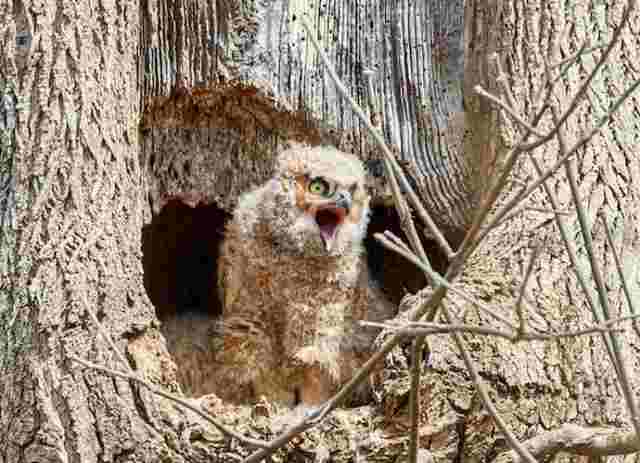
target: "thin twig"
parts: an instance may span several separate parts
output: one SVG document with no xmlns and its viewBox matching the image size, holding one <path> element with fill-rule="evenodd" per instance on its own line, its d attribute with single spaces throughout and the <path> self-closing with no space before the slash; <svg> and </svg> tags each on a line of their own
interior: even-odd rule
<svg viewBox="0 0 640 463">
<path fill-rule="evenodd" d="M 419 426 L 420 414 L 419 397 L 420 379 L 422 360 L 422 351 L 424 340 L 424 336 L 415 336 L 412 342 L 411 352 L 412 352 L 410 369 L 411 373 L 410 394 L 409 398 L 410 434 L 408 454 L 409 459 L 409 463 L 416 463 L 418 458 L 419 436 Z"/>
<path fill-rule="evenodd" d="M 490 231 L 503 219 L 506 214 L 511 212 L 517 205 L 523 201 L 545 181 L 556 172 L 559 168 L 563 166 L 565 161 L 569 159 L 595 135 L 601 130 L 605 123 L 609 121 L 613 115 L 630 95 L 640 86 L 640 79 L 638 79 L 618 98 L 610 110 L 593 129 L 579 140 L 553 165 L 542 173 L 540 173 L 538 177 L 524 192 L 513 198 L 500 208 L 494 215 L 491 223 L 480 232 L 481 223 L 489 212 L 485 210 L 485 206 L 482 206 L 479 215 L 474 222 L 474 225 L 465 238 L 465 242 L 473 240 L 476 245 L 483 240 Z M 468 246 L 463 242 L 462 247 L 466 249 L 466 253 L 471 253 L 476 246 Z M 480 234 L 476 241 L 477 234 Z M 493 195 L 489 196 L 494 199 Z"/>
<path fill-rule="evenodd" d="M 483 225 L 499 196 L 507 184 L 516 162 L 522 153 L 521 147 L 529 137 L 530 133 L 527 129 L 517 143 L 506 155 L 501 169 L 501 173 L 488 190 L 473 221 L 464 238 L 456 257 L 450 266 L 456 268 L 460 267 L 484 239 L 492 228 L 491 224 L 483 229 Z M 542 108 L 535 114 L 530 125 L 535 126 L 540 120 L 548 108 L 548 102 L 551 96 L 550 88 L 545 87 L 546 93 L 542 91 L 533 106 Z M 507 208 L 503 208 L 495 216 L 492 223 L 496 223 L 526 197 L 525 193 L 527 189 L 510 201 Z M 506 79 L 499 60 L 496 60 L 499 79 L 506 88 L 506 93 L 510 92 L 506 85 Z"/>
<path fill-rule="evenodd" d="M 473 252 L 491 230 L 494 224 L 498 222 L 505 214 L 509 212 L 526 197 L 526 193 L 531 188 L 528 188 L 513 199 L 495 215 L 491 223 L 487 226 L 483 228 L 484 223 L 489 214 L 492 210 L 495 203 L 508 181 L 508 178 L 521 152 L 514 149 L 507 155 L 502 168 L 502 173 L 494 183 L 486 194 L 472 223 L 465 236 L 458 252 L 450 267 L 456 268 L 460 267 Z M 544 108 L 535 116 L 534 125 L 542 115 Z M 528 132 L 520 139 L 525 140 L 528 136 Z"/>
<path fill-rule="evenodd" d="M 337 75 L 323 49 L 316 39 L 315 35 L 304 17 L 302 17 L 301 21 L 311 41 L 340 94 L 349 104 L 354 112 L 374 138 L 384 155 L 386 165 L 387 161 L 390 166 L 388 170 L 395 173 L 400 182 L 402 188 L 407 194 L 411 203 L 447 257 L 451 258 L 454 253 L 444 236 L 440 231 L 424 207 L 411 185 L 406 178 L 401 168 L 398 164 L 394 156 L 386 145 L 382 136 L 379 131 L 375 129 L 360 107 L 349 94 Z"/>
<path fill-rule="evenodd" d="M 500 337 L 508 340 L 512 342 L 533 341 L 554 341 L 561 338 L 567 338 L 611 332 L 617 332 L 624 331 L 620 328 L 612 328 L 613 325 L 631 320 L 636 320 L 640 318 L 640 314 L 636 314 L 617 318 L 597 325 L 574 331 L 567 331 L 551 333 L 543 333 L 527 331 L 522 335 L 514 331 L 509 332 L 483 326 L 460 324 L 455 325 L 424 322 L 409 322 L 398 325 L 387 323 L 364 321 L 359 322 L 364 326 L 368 326 L 390 330 L 405 336 L 425 336 L 441 334 L 449 334 L 453 332 L 469 333 L 479 335 Z"/>
<path fill-rule="evenodd" d="M 499 98 L 493 95 L 488 92 L 480 85 L 476 85 L 473 89 L 475 92 L 489 100 L 497 105 L 511 116 L 514 120 L 531 133 L 540 138 L 546 136 L 540 132 L 534 127 L 532 126 L 519 115 L 517 113 L 513 107 L 513 109 L 506 103 Z"/>
<path fill-rule="evenodd" d="M 550 214 L 568 216 L 572 215 L 572 212 L 568 211 L 563 211 L 554 209 L 535 207 L 525 207 L 525 210 Z"/>
<path fill-rule="evenodd" d="M 503 225 L 514 218 L 518 215 L 526 211 L 531 211 L 543 213 L 548 214 L 568 216 L 572 215 L 572 213 L 568 211 L 563 211 L 546 208 L 532 207 L 527 205 L 523 203 L 516 207 L 509 213 L 505 215 L 502 219 L 496 222 L 492 222 L 489 226 L 489 230 L 494 229 Z"/>
<path fill-rule="evenodd" d="M 127 373 L 120 372 L 89 362 L 71 354 L 67 355 L 73 360 L 87 367 L 104 372 L 111 375 L 125 379 L 129 379 L 139 383 L 155 394 L 166 398 L 194 412 L 219 429 L 224 435 L 238 439 L 241 442 L 253 447 L 264 447 L 268 444 L 263 441 L 246 437 L 228 428 L 218 421 L 208 413 L 199 409 L 183 399 L 170 393 L 164 391 L 152 385 L 137 375 L 104 328 L 91 308 L 83 294 L 81 298 L 85 310 L 89 315 L 99 333 L 115 353 L 120 363 Z"/>
<path fill-rule="evenodd" d="M 597 322 L 600 320 L 597 314 L 596 303 L 593 298 L 587 281 L 587 277 L 578 262 L 574 243 L 570 238 L 564 219 L 560 214 L 556 214 L 554 218 L 560 232 L 561 238 L 571 265 L 570 267 L 576 276 L 578 283 L 588 305 Z M 556 194 L 548 185 L 546 180 L 541 184 L 550 202 L 553 209 L 557 210 L 559 207 L 559 201 Z M 542 177 L 542 170 L 538 162 L 532 153 L 528 153 L 529 159 L 538 175 Z M 607 337 L 603 335 L 603 339 L 609 356 L 614 359 L 613 349 L 611 342 Z M 614 367 L 617 367 L 614 361 Z"/>
<path fill-rule="evenodd" d="M 251 447 L 266 448 L 269 444 L 264 441 L 247 437 L 236 432 L 222 424 L 209 414 L 203 411 L 182 398 L 167 392 L 151 384 L 135 374 L 120 372 L 82 359 L 69 353 L 69 358 L 84 367 L 105 373 L 111 376 L 133 381 L 143 386 L 154 394 L 168 399 L 193 412 L 214 426 L 226 436 L 230 438 L 234 438 L 243 443 Z"/>
<path fill-rule="evenodd" d="M 497 198 L 498 194 L 503 188 L 519 154 L 525 151 L 529 151 L 547 141 L 539 140 L 531 144 L 525 143 L 529 135 L 528 130 L 506 157 L 501 176 L 494 184 L 490 190 L 463 242 L 461 248 L 465 249 L 465 254 L 470 254 L 494 226 L 489 225 L 479 237 L 480 229 L 491 207 Z M 541 183 L 554 173 L 568 159 L 594 136 L 619 108 L 622 104 L 640 85 L 640 78 L 619 97 L 609 111 L 591 131 L 575 143 L 572 147 L 557 163 L 542 174 L 539 179 L 522 194 L 511 200 L 495 214 L 492 221 L 493 225 L 497 223 L 516 206 L 527 198 L 529 194 L 537 189 Z M 629 17 L 630 12 L 635 5 L 635 0 L 631 0 L 624 11 L 621 23 L 595 69 L 590 74 L 586 81 L 590 82 L 617 40 Z M 547 108 L 546 102 L 551 95 L 551 87 L 545 84 L 546 96 L 540 96 L 540 103 L 544 100 L 542 108 L 534 117 L 532 125 L 535 125 Z M 563 114 L 563 118 L 568 117 L 577 106 L 577 100 L 580 96 L 584 88 L 584 83 L 580 90 L 573 98 L 568 110 Z M 552 136 L 557 132 L 557 125 L 545 138 Z M 461 260 L 465 260 L 466 256 L 460 256 Z M 537 104 L 532 107 L 539 107 L 541 104 Z"/>
<path fill-rule="evenodd" d="M 101 324 L 96 315 L 89 305 L 84 294 L 81 294 L 80 298 L 82 303 L 84 307 L 85 312 L 88 314 L 97 330 L 100 335 L 105 340 L 112 350 L 125 370 L 129 372 L 133 372 L 133 371 L 129 363 L 126 359 L 124 355 L 120 350 Z"/>
<path fill-rule="evenodd" d="M 503 434 L 513 450 L 524 460 L 528 463 L 538 463 L 533 456 L 518 440 L 508 427 L 498 412 L 487 392 L 483 382 L 476 369 L 473 361 L 466 347 L 462 335 L 456 331 L 451 334 L 463 358 L 465 364 L 483 404 L 485 408 L 493 418 L 497 426 Z M 454 324 L 454 320 L 448 310 L 444 303 L 441 311 L 449 324 Z"/>
<path fill-rule="evenodd" d="M 386 229 L 383 233 L 383 235 L 404 251 L 409 253 L 412 252 L 402 240 L 391 231 Z"/>
<path fill-rule="evenodd" d="M 608 44 L 603 43 L 587 48 L 588 44 L 587 39 L 585 41 L 578 51 L 556 63 L 551 64 L 549 65 L 550 69 L 560 67 L 566 64 L 571 63 L 580 57 L 586 55 L 603 48 Z"/>
<path fill-rule="evenodd" d="M 384 235 L 377 233 L 373 237 L 387 248 L 401 255 L 425 272 L 430 272 L 432 279 L 438 284 L 446 288 L 460 297 L 488 314 L 497 320 L 502 322 L 515 331 L 516 326 L 512 321 L 506 318 L 471 296 L 456 288 L 448 281 L 436 272 L 425 267 L 415 255 L 411 253 L 405 248 L 403 249 L 392 242 Z"/>
<path fill-rule="evenodd" d="M 606 320 L 611 319 L 611 312 L 609 306 L 607 291 L 601 271 L 599 262 L 594 253 L 591 229 L 584 206 L 581 200 L 575 173 L 575 159 L 565 161 L 565 172 L 570 188 L 571 195 L 575 205 L 580 228 L 592 273 L 596 286 L 599 302 Z M 619 338 L 613 333 L 608 333 L 613 349 L 614 358 L 611 359 L 617 376 L 620 382 L 624 397 L 627 404 L 636 433 L 640 436 L 640 416 L 631 385 L 628 369 L 622 354 L 622 345 Z M 566 153 L 567 145 L 564 131 L 562 127 L 563 121 L 557 114 L 556 108 L 552 106 L 551 111 L 554 122 L 558 127 L 558 138 L 560 153 Z M 632 2 L 630 1 L 625 12 L 628 19 Z M 598 322 L 599 313 L 594 310 L 594 316 Z M 625 20 L 623 15 L 622 25 Z M 619 32 L 620 28 L 615 31 Z"/>
<path fill-rule="evenodd" d="M 599 214 L 600 218 L 603 223 L 605 230 L 608 242 L 611 248 L 618 275 L 619 275 L 627 303 L 629 307 L 630 313 L 634 315 L 638 313 L 625 277 L 618 253 L 616 252 L 612 234 L 605 216 L 601 211 Z M 637 325 L 635 322 L 633 326 L 638 337 L 640 337 L 640 333 Z"/>
<path fill-rule="evenodd" d="M 518 332 L 520 335 L 524 335 L 526 331 L 526 320 L 523 307 L 523 302 L 526 291 L 526 288 L 530 277 L 533 271 L 534 264 L 539 254 L 540 250 L 540 246 L 536 246 L 533 250 L 530 257 L 520 289 L 518 297 L 516 303 L 516 313 L 518 314 L 519 322 L 519 327 Z"/>
<path fill-rule="evenodd" d="M 622 32 L 627 24 L 631 13 L 635 6 L 636 0 L 629 0 L 622 14 L 620 25 L 614 30 L 612 38 L 607 47 L 596 64 L 593 70 L 589 74 L 576 93 L 572 98 L 572 102 L 562 115 L 558 119 L 553 128 L 548 134 L 532 143 L 526 144 L 518 148 L 524 151 L 530 151 L 548 141 L 553 137 L 568 118 L 576 110 L 579 102 L 590 86 L 597 73 L 604 64 L 615 46 L 617 44 Z"/>
<path fill-rule="evenodd" d="M 543 461 L 551 461 L 549 457 L 559 452 L 565 452 L 569 454 L 593 457 L 600 457 L 618 455 L 627 455 L 640 451 L 640 441 L 635 433 L 614 428 L 579 426 L 571 423 L 567 423 L 554 430 L 543 432 L 522 443 L 527 450 Z M 521 461 L 518 454 L 512 450 L 498 456 L 495 463 L 517 463 Z M 603 461 L 598 458 L 588 461 Z"/>
<path fill-rule="evenodd" d="M 573 57 L 567 65 L 561 68 L 556 77 L 551 77 L 549 73 L 545 72 L 548 77 L 547 84 L 550 90 L 554 89 L 556 84 L 562 80 L 566 75 L 569 70 L 574 65 L 573 61 L 586 52 L 586 48 L 588 45 L 588 38 L 583 43 L 578 51 L 574 53 Z M 554 47 L 554 51 L 550 52 L 552 56 L 556 56 L 560 53 L 558 47 Z M 553 67 L 547 63 L 544 64 L 550 72 Z M 603 48 L 609 44 L 605 43 L 599 48 Z"/>
</svg>

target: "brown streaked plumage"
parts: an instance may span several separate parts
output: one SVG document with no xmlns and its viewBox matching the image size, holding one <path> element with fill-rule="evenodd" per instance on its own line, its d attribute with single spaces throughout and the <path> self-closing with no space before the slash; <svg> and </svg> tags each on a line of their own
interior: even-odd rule
<svg viewBox="0 0 640 463">
<path fill-rule="evenodd" d="M 359 326 L 358 320 L 381 320 L 392 315 L 392 308 L 370 283 L 363 245 L 369 212 L 363 164 L 354 157 L 330 147 L 296 147 L 279 155 L 274 177 L 265 184 L 242 196 L 226 232 L 219 263 L 219 286 L 224 307 L 217 341 L 203 342 L 218 349 L 206 382 L 189 388 L 196 393 L 213 392 L 225 399 L 236 402 L 251 402 L 262 397 L 288 405 L 320 403 L 332 395 L 368 357 L 376 330 Z"/>
</svg>

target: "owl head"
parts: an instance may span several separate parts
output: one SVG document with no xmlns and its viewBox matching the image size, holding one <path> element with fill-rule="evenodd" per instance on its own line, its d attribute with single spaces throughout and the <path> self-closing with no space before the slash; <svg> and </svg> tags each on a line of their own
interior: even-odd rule
<svg viewBox="0 0 640 463">
<path fill-rule="evenodd" d="M 265 225 L 278 248 L 283 252 L 308 256 L 339 256 L 351 253 L 360 253 L 369 218 L 369 197 L 365 189 L 365 172 L 362 163 L 355 157 L 328 146 L 310 147 L 298 146 L 281 153 L 277 160 L 275 177 L 265 185 L 262 213 Z"/>
</svg>

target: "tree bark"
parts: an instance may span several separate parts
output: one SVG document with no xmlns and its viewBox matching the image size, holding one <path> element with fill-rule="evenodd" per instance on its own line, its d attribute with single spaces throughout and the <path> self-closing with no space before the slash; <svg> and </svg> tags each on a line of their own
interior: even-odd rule
<svg viewBox="0 0 640 463">
<path fill-rule="evenodd" d="M 9 160 L 3 189 L 2 292 L 0 411 L 0 462 L 158 461 L 162 456 L 177 458 L 178 451 L 165 442 L 168 426 L 162 417 L 172 409 L 130 383 L 82 368 L 68 360 L 69 353 L 118 369 L 116 358 L 91 323 L 86 310 L 93 310 L 130 364 L 150 380 L 169 386 L 174 384 L 173 367 L 157 329 L 153 309 L 143 287 L 140 244 L 141 229 L 146 215 L 144 177 L 138 158 L 139 146 L 138 125 L 141 93 L 137 78 L 139 10 L 136 2 L 93 5 L 69 1 L 40 3 L 21 1 L 0 5 L 0 34 L 3 44 L 0 56 L 3 96 L 16 113 L 15 121 L 2 132 L 11 143 L 2 147 L 3 161 Z"/>
<path fill-rule="evenodd" d="M 123 368 L 86 313 L 93 310 L 130 365 L 150 381 L 179 393 L 173 365 L 143 284 L 141 232 L 173 197 L 190 204 L 213 203 L 229 211 L 239 193 L 270 176 L 274 154 L 290 140 L 335 144 L 362 157 L 374 173 L 379 154 L 368 134 L 336 90 L 305 37 L 298 19 L 306 13 L 347 86 L 397 150 L 429 210 L 452 243 L 458 244 L 516 135 L 516 126 L 471 90 L 478 83 L 498 94 L 493 53 L 501 60 L 522 113 L 532 114 L 545 58 L 555 62 L 576 51 L 587 36 L 609 39 L 620 15 L 621 4 L 495 2 L 427 2 L 336 0 L 320 3 L 269 1 L 170 2 L 165 0 L 90 4 L 66 1 L 38 3 L 22 0 L 0 6 L 0 74 L 2 138 L 0 148 L 0 341 L 0 462 L 193 461 L 230 460 L 228 453 L 245 454 L 215 432 L 209 437 L 195 418 L 133 383 L 80 367 L 68 358 L 71 354 L 117 370 Z M 626 427 L 628 419 L 601 336 L 594 336 L 520 344 L 468 335 L 464 337 L 502 415 L 522 440 L 568 422 Z M 551 207 L 543 191 L 533 193 L 529 209 L 492 234 L 455 284 L 515 321 L 512 305 L 532 248 L 543 246 L 529 288 L 527 315 L 531 323 L 549 330 L 577 329 L 594 323 L 571 269 L 551 215 L 538 209 Z M 615 316 L 629 313 L 597 213 L 606 213 L 612 226 L 629 284 L 638 291 L 638 206 L 638 101 L 634 98 L 577 158 L 576 169 Z M 429 337 L 429 354 L 421 384 L 420 444 L 439 461 L 489 461 L 508 448 L 481 406 L 455 346 L 447 336 Z M 408 378 L 399 349 L 389 358 L 380 408 L 338 413 L 289 453 L 291 460 L 324 444 L 335 451 L 334 460 L 397 461 L 406 449 Z M 573 141 L 592 125 L 628 82 L 638 78 L 638 35 L 625 31 L 622 44 L 565 130 Z M 221 408 L 223 416 L 242 432 L 266 433 L 268 428 L 254 410 Z M 567 72 L 559 88 L 559 100 L 573 93 L 595 62 L 589 54 Z M 556 174 L 547 184 L 559 197 L 561 207 L 573 212 L 565 176 Z M 468 322 L 490 325 L 496 322 L 452 295 Z M 638 348 L 638 337 L 629 335 L 624 346 L 635 386 L 639 371 L 631 361 Z M 551 143 L 533 153 L 545 167 L 557 160 L 557 145 Z M 588 273 L 583 239 L 574 241 L 581 268 Z M 516 171 L 520 180 L 536 173 L 525 158 Z M 565 219 L 571 237 L 579 236 L 575 213 Z M 407 308 L 425 296 L 421 294 L 404 299 Z M 501 202 L 517 192 L 518 184 L 511 184 Z M 558 55 L 547 54 L 559 42 Z M 630 24 L 640 24 L 637 11 Z"/>
<path fill-rule="evenodd" d="M 519 114 L 530 117 L 536 112 L 537 91 L 544 78 L 544 59 L 554 64 L 576 52 L 585 40 L 608 42 L 620 19 L 623 3 L 590 5 L 582 3 L 490 2 L 477 1 L 466 4 L 465 105 L 465 156 L 479 195 L 499 172 L 504 155 L 519 137 L 516 122 L 497 112 L 471 89 L 478 83 L 495 94 L 500 94 L 492 53 L 498 56 L 515 96 Z M 570 423 L 626 429 L 630 425 L 628 413 L 601 335 L 563 338 L 556 341 L 513 344 L 503 340 L 467 335 L 468 345 L 500 413 L 518 437 L 524 440 Z M 573 331 L 598 323 L 589 310 L 552 215 L 548 212 L 552 207 L 543 189 L 538 189 L 527 202 L 528 209 L 494 231 L 478 251 L 456 284 L 517 324 L 513 305 L 534 247 L 541 249 L 528 286 L 526 317 L 532 325 L 548 331 Z M 627 283 L 637 289 L 638 236 L 637 207 L 638 140 L 629 136 L 638 125 L 638 101 L 632 97 L 587 147 L 576 154 L 574 166 L 582 199 L 586 209 L 596 258 L 605 277 L 612 318 L 630 314 L 631 308 L 627 306 L 603 226 L 597 215 L 603 213 L 613 231 L 616 250 L 622 257 Z M 448 336 L 430 337 L 430 367 L 423 378 L 422 395 L 425 421 L 430 424 L 422 440 L 438 458 L 485 462 L 508 447 L 490 419 L 486 416 L 464 370 L 461 358 Z M 638 79 L 637 57 L 624 51 L 638 46 L 634 26 L 624 31 L 621 46 L 617 47 L 575 114 L 564 126 L 569 147 L 593 127 L 624 89 Z M 590 292 L 595 295 L 595 287 L 564 169 L 546 182 L 559 199 L 558 209 L 570 212 L 563 219 L 576 252 L 579 269 L 586 273 Z M 600 52 L 583 56 L 561 79 L 554 102 L 562 111 L 595 64 Z M 637 331 L 626 328 L 623 345 L 624 357 L 632 375 L 632 387 L 637 395 L 639 370 L 634 359 L 638 350 Z M 464 323 L 496 325 L 490 317 L 469 307 L 468 303 L 449 295 L 458 305 Z M 558 144 L 556 139 L 532 153 L 545 170 L 558 160 Z M 532 164 L 524 154 L 513 177 L 522 180 L 538 177 Z M 498 204 L 503 204 L 522 189 L 520 182 L 509 183 Z M 543 132 L 550 130 L 553 125 L 549 117 L 543 120 Z M 633 12 L 630 24 L 637 24 L 638 12 Z"/>
</svg>

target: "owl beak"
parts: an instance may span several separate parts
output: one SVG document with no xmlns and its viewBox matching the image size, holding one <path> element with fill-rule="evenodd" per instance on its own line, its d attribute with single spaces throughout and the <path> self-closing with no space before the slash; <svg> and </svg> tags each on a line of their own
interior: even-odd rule
<svg viewBox="0 0 640 463">
<path fill-rule="evenodd" d="M 337 193 L 337 198 L 335 202 L 335 207 L 344 209 L 346 214 L 349 214 L 350 209 L 352 201 L 351 194 L 346 191 L 341 191 Z"/>
<path fill-rule="evenodd" d="M 343 222 L 348 210 L 346 208 L 333 206 L 330 206 L 318 209 L 315 215 L 315 220 L 320 230 L 320 234 L 327 252 L 331 251 L 333 247 L 338 228 Z"/>
</svg>

